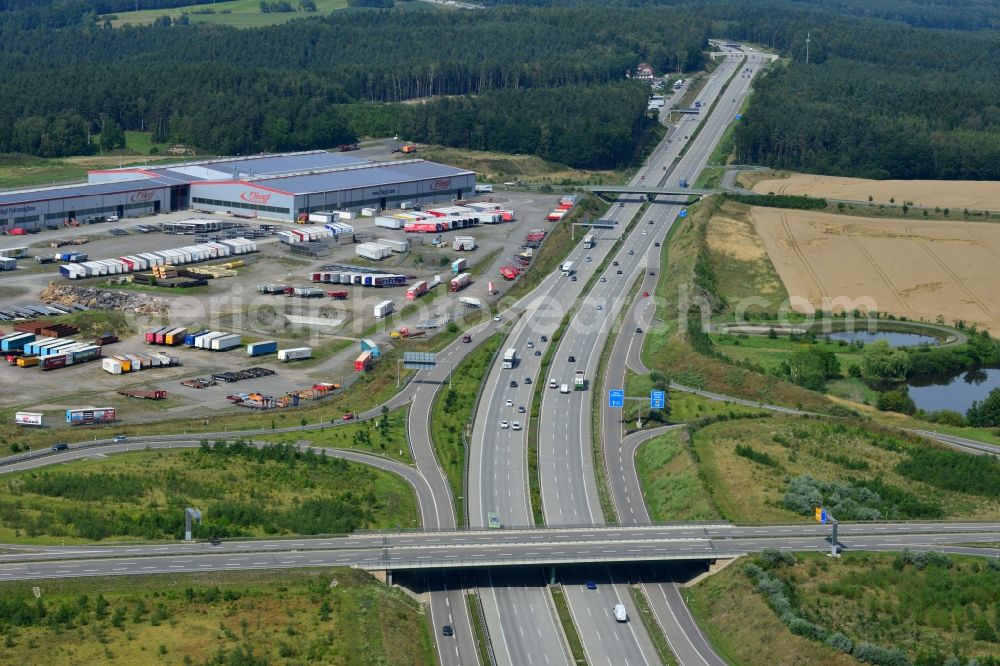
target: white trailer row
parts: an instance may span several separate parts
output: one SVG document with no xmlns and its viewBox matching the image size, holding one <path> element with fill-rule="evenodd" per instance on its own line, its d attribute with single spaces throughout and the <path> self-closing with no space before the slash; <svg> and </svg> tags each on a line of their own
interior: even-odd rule
<svg viewBox="0 0 1000 666">
<path fill-rule="evenodd" d="M 102 369 L 111 374 L 125 374 L 151 368 L 175 366 L 180 364 L 179 358 L 162 352 L 149 353 L 123 354 L 102 358 Z"/>
<path fill-rule="evenodd" d="M 279 231 L 276 235 L 279 241 L 288 245 L 307 242 L 313 242 L 334 236 L 332 231 L 324 227 L 308 227 L 301 229 L 294 229 Z"/>
<path fill-rule="evenodd" d="M 392 255 L 393 251 L 390 246 L 380 243 L 367 242 L 356 245 L 356 255 L 358 256 L 377 261 L 388 257 Z"/>
<path fill-rule="evenodd" d="M 403 229 L 405 221 L 398 217 L 376 217 L 374 221 L 375 226 L 388 229 L 399 230 Z"/>
<path fill-rule="evenodd" d="M 150 269 L 155 266 L 170 265 L 177 266 L 250 253 L 257 251 L 257 243 L 244 238 L 235 238 L 184 247 L 123 256 L 118 258 L 60 265 L 60 274 L 69 279 L 74 279 L 121 274 Z"/>
<path fill-rule="evenodd" d="M 386 246 L 390 248 L 392 252 L 399 253 L 401 254 L 409 251 L 410 245 L 408 240 L 396 240 L 383 238 L 379 238 L 374 241 L 378 244 Z"/>
</svg>

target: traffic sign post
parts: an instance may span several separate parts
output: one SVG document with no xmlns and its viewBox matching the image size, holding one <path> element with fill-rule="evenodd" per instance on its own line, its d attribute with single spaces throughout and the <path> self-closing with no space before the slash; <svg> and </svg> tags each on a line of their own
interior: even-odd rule
<svg viewBox="0 0 1000 666">
<path fill-rule="evenodd" d="M 624 405 L 624 390 L 618 389 L 611 389 L 608 393 L 608 406 L 611 408 L 622 408 Z"/>
<path fill-rule="evenodd" d="M 650 395 L 650 409 L 664 409 L 666 401 L 666 392 L 661 390 L 651 390 Z"/>
<path fill-rule="evenodd" d="M 832 528 L 832 532 L 830 541 L 831 545 L 831 557 L 839 557 L 838 546 L 838 521 L 824 508 L 820 507 L 816 507 L 815 512 L 815 517 L 816 521 L 824 525 L 830 523 Z"/>
</svg>

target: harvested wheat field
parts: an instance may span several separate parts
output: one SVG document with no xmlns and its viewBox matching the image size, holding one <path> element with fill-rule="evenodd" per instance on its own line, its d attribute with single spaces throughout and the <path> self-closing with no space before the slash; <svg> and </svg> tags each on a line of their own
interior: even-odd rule
<svg viewBox="0 0 1000 666">
<path fill-rule="evenodd" d="M 758 181 L 752 188 L 754 192 L 810 196 L 867 202 L 870 195 L 875 203 L 888 204 L 892 198 L 898 206 L 907 201 L 916 206 L 949 208 L 960 211 L 964 209 L 975 210 L 1000 211 L 1000 182 L 992 181 L 883 180 L 874 180 L 802 174 L 792 174 L 788 177 Z"/>
<path fill-rule="evenodd" d="M 816 212 L 755 207 L 750 210 L 754 226 L 797 311 L 814 308 L 876 310 L 912 319 L 933 321 L 942 315 L 948 323 L 958 320 L 980 324 L 996 334 L 1000 333 L 1000 225 L 968 222 L 871 219 Z"/>
</svg>

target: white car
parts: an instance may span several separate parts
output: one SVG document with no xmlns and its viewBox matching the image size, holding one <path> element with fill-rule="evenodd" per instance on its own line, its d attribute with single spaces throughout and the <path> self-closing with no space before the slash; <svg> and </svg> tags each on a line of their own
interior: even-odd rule
<svg viewBox="0 0 1000 666">
<path fill-rule="evenodd" d="M 505 420 L 501 420 L 499 423 L 499 427 L 502 429 L 506 429 L 509 428 L 509 422 Z"/>
<path fill-rule="evenodd" d="M 513 421 L 512 425 L 512 429 L 515 431 L 520 431 L 522 428 L 521 423 L 518 421 Z"/>
<path fill-rule="evenodd" d="M 558 384 L 557 380 L 553 378 L 549 380 L 549 388 L 558 388 Z"/>
<path fill-rule="evenodd" d="M 508 407 L 513 407 L 513 402 L 511 399 L 507 399 L 505 402 L 505 406 Z"/>
<path fill-rule="evenodd" d="M 530 348 L 534 348 L 534 344 L 533 341 L 528 341 L 527 344 L 527 348 L 532 349 Z"/>
<path fill-rule="evenodd" d="M 498 322 L 502 321 L 501 317 L 498 315 L 493 318 L 494 322 Z"/>
</svg>

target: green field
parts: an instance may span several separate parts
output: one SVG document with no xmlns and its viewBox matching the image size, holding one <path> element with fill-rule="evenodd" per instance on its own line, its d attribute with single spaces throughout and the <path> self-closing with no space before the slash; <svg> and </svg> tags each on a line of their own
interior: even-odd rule
<svg viewBox="0 0 1000 666">
<path fill-rule="evenodd" d="M 1000 568 L 991 560 L 960 556 L 911 561 L 900 554 L 846 553 L 836 562 L 818 553 L 797 556 L 795 563 L 770 570 L 785 585 L 795 614 L 831 632 L 843 634 L 850 644 L 866 643 L 902 651 L 912 664 L 943 665 L 951 655 L 961 657 L 956 663 L 964 666 L 970 658 L 985 664 L 997 664 L 1000 626 Z M 790 666 L 794 664 L 838 665 L 859 663 L 853 658 L 822 643 L 791 632 L 744 573 L 742 560 L 686 591 L 693 612 L 712 638 L 715 646 L 730 663 L 745 666 Z"/>
<path fill-rule="evenodd" d="M 666 423 L 683 423 L 705 418 L 723 415 L 727 417 L 740 416 L 748 414 L 765 414 L 765 411 L 733 403 L 709 399 L 695 394 L 672 390 L 668 391 L 669 415 Z M 655 421 L 647 423 L 646 419 L 649 412 L 649 395 L 654 386 L 650 375 L 640 375 L 626 369 L 626 380 L 625 384 L 626 396 L 632 398 L 640 398 L 640 400 L 627 400 L 622 411 L 623 417 L 629 425 L 633 426 L 640 412 L 644 419 L 644 427 L 657 427 L 662 424 Z"/>
<path fill-rule="evenodd" d="M 494 333 L 453 369 L 450 387 L 442 386 L 434 402 L 430 424 L 431 438 L 437 459 L 448 479 L 455 502 L 458 524 L 463 524 L 465 515 L 463 479 L 467 453 L 463 444 L 462 435 L 470 421 L 478 390 L 489 370 L 490 361 L 501 342 L 500 336 Z"/>
<path fill-rule="evenodd" d="M 318 663 L 345 666 L 356 664 L 415 666 L 429 666 L 436 663 L 428 619 L 414 600 L 398 590 L 383 585 L 361 571 L 343 568 L 261 571 L 253 570 L 216 573 L 69 579 L 0 583 L 0 632 L 6 637 L 0 647 L 0 662 L 7 664 L 228 664 L 248 665 Z M 37 600 L 31 589 L 37 586 L 41 595 Z"/>
<path fill-rule="evenodd" d="M 86 179 L 88 169 L 84 166 L 60 159 L 48 159 L 22 155 L 0 154 L 0 184 L 5 188 L 28 187 L 40 186 L 73 181 L 82 181 Z"/>
<path fill-rule="evenodd" d="M 175 19 L 186 13 L 192 23 L 203 23 L 241 27 L 258 27 L 283 23 L 293 19 L 324 15 L 347 6 L 346 0 L 316 0 L 317 12 L 296 11 L 292 12 L 261 12 L 259 0 L 229 0 L 210 4 L 191 5 L 167 9 L 144 10 L 128 12 L 118 12 L 112 22 L 113 27 L 120 27 L 127 24 L 136 25 L 146 25 L 165 15 Z M 292 2 L 292 7 L 296 6 L 297 2 Z"/>
<path fill-rule="evenodd" d="M 735 361 L 749 360 L 769 371 L 777 369 L 782 362 L 786 362 L 794 352 L 812 349 L 834 353 L 840 363 L 842 374 L 846 375 L 850 365 L 860 365 L 863 351 L 863 347 L 819 339 L 814 342 L 808 342 L 804 339 L 794 340 L 782 335 L 772 339 L 765 335 L 740 335 L 728 333 L 725 334 L 711 334 L 709 337 L 720 353 Z"/>
<path fill-rule="evenodd" d="M 0 541 L 14 543 L 79 543 L 102 540 L 171 539 L 183 537 L 184 507 L 193 506 L 202 510 L 203 524 L 194 528 L 196 538 L 338 533 L 374 528 L 419 527 L 413 489 L 400 477 L 364 465 L 274 446 L 262 451 L 251 447 L 232 445 L 223 448 L 213 445 L 194 450 L 137 452 L 74 462 L 45 469 L 5 475 L 0 482 Z"/>
<path fill-rule="evenodd" d="M 821 494 L 831 506 L 839 501 L 844 507 L 839 519 L 995 519 L 1000 513 L 1000 489 L 990 480 L 998 463 L 940 447 L 903 434 L 860 423 L 830 422 L 794 417 L 776 416 L 766 419 L 746 419 L 712 424 L 695 431 L 690 453 L 697 466 L 699 480 L 723 519 L 738 523 L 769 523 L 811 520 L 809 503 L 794 483 L 807 475 L 820 484 L 839 484 L 840 488 L 829 488 Z M 646 484 L 663 483 L 663 475 L 669 473 L 671 458 L 665 453 L 658 457 L 639 451 L 653 462 L 666 459 L 658 468 L 667 470 L 656 475 L 656 465 L 647 465 L 652 472 Z M 673 463 L 685 470 L 686 462 Z"/>
</svg>

